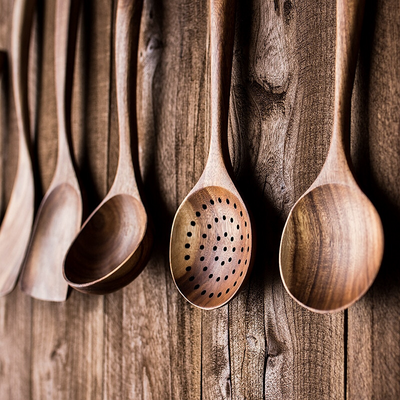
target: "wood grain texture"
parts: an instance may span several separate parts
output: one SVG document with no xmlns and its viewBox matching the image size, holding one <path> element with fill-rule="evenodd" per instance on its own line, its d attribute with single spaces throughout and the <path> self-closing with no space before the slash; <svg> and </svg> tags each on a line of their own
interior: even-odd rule
<svg viewBox="0 0 400 400">
<path fill-rule="evenodd" d="M 393 399 L 398 397 L 400 372 L 399 357 L 400 329 L 399 322 L 399 290 L 400 276 L 397 269 L 399 253 L 397 244 L 399 240 L 398 227 L 400 206 L 399 187 L 397 183 L 400 169 L 399 158 L 399 115 L 400 105 L 398 96 L 400 71 L 398 60 L 400 31 L 394 21 L 399 19 L 400 11 L 399 5 L 395 2 L 377 1 L 366 5 L 355 91 L 353 95 L 353 114 L 352 128 L 355 136 L 352 148 L 352 154 L 360 181 L 373 200 L 383 220 L 385 232 L 385 254 L 381 270 L 373 286 L 363 300 L 348 312 L 348 346 L 347 399 Z"/>
<path fill-rule="evenodd" d="M 73 292 L 66 303 L 56 305 L 39 301 L 33 303 L 32 316 L 35 321 L 31 330 L 32 361 L 31 366 L 32 388 L 30 398 L 75 398 L 79 399 L 102 398 L 103 392 L 104 316 L 104 301 L 102 297 L 88 298 Z M 73 118 L 72 133 L 77 152 L 88 143 L 95 143 L 94 148 L 89 148 L 91 167 L 86 166 L 83 181 L 87 182 L 87 176 L 96 176 L 96 183 L 91 182 L 92 186 L 98 185 L 99 192 L 87 192 L 88 208 L 98 200 L 98 195 L 104 196 L 107 190 L 107 151 L 109 119 L 110 49 L 112 6 L 108 1 L 85 2 L 79 28 L 76 72 L 74 80 L 72 114 Z M 57 129 L 56 109 L 51 107 L 55 102 L 54 73 L 54 46 L 48 43 L 54 36 L 54 25 L 55 1 L 42 2 L 44 20 L 43 45 L 46 50 L 43 54 L 43 74 L 39 101 L 41 110 L 38 122 L 38 145 L 41 152 L 41 164 L 44 171 L 50 168 L 53 172 L 56 159 L 46 152 L 56 152 L 56 147 L 47 147 L 45 143 L 52 142 L 57 146 Z M 52 175 L 48 173 L 43 181 L 45 191 L 50 183 Z M 80 162 L 80 172 L 88 155 L 83 154 L 81 159 L 75 156 Z M 81 112 L 85 112 L 85 124 L 79 117 Z M 90 41 L 90 46 L 85 48 L 85 40 Z M 82 98 L 86 106 L 81 110 Z"/>
<path fill-rule="evenodd" d="M 397 227 L 399 211 L 398 175 L 399 167 L 398 116 L 398 15 L 400 7 L 394 0 L 367 3 L 352 112 L 352 157 L 361 186 L 373 199 L 391 239 L 380 274 L 366 297 L 346 311 L 333 315 L 317 315 L 301 308 L 287 295 L 280 280 L 277 254 L 283 223 L 294 203 L 319 174 L 328 151 L 333 116 L 335 1 L 321 2 L 267 1 L 238 2 L 230 106 L 228 141 L 236 184 L 256 220 L 258 243 L 255 265 L 250 280 L 229 306 L 207 313 L 190 306 L 175 289 L 168 267 L 168 241 L 173 214 L 204 169 L 209 143 L 206 124 L 209 119 L 208 8 L 206 2 L 183 0 L 144 0 L 138 58 L 138 147 L 145 199 L 155 227 L 155 248 L 150 261 L 138 279 L 120 291 L 106 296 L 90 296 L 73 292 L 66 303 L 57 305 L 32 300 L 17 290 L 0 300 L 0 391 L 6 400 L 35 399 L 196 399 L 208 398 L 249 399 L 397 399 L 399 395 L 399 298 Z M 79 35 L 73 96 L 73 136 L 74 154 L 85 192 L 85 216 L 91 212 L 104 196 L 113 181 L 118 158 L 118 128 L 114 74 L 113 48 L 116 1 L 84 1 Z M 51 34 L 54 30 L 54 1 L 39 1 L 39 16 L 43 33 L 36 36 L 42 83 L 34 127 L 43 192 L 49 186 L 55 165 L 57 148 Z M 8 49 L 12 1 L 0 0 L 0 44 Z M 15 114 L 9 107 L 9 133 L 16 134 Z M 11 186 L 5 182 L 7 197 Z M 14 141 L 8 147 L 16 150 Z"/>
</svg>

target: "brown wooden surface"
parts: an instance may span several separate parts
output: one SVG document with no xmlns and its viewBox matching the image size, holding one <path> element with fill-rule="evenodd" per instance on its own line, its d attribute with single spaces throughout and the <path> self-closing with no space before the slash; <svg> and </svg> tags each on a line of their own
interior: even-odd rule
<svg viewBox="0 0 400 400">
<path fill-rule="evenodd" d="M 209 80 L 207 19 L 208 11 L 206 1 L 178 0 L 144 0 L 139 50 L 138 81 L 139 150 L 144 189 L 156 233 L 156 242 L 150 262 L 140 276 L 123 290 L 106 296 L 88 296 L 74 291 L 66 303 L 54 304 L 31 299 L 18 289 L 0 300 L 0 393 L 2 399 L 263 399 L 398 399 L 400 395 L 400 275 L 398 271 L 400 206 L 400 122 L 399 3 L 394 0 L 367 2 L 352 110 L 352 152 L 357 178 L 380 212 L 385 230 L 386 246 L 383 266 L 374 285 L 364 298 L 347 311 L 331 315 L 318 315 L 301 308 L 286 294 L 279 277 L 277 254 L 282 226 L 292 205 L 318 175 L 328 150 L 333 112 L 335 2 L 293 1 L 238 1 L 232 82 L 229 141 L 236 183 L 255 218 L 258 239 L 255 265 L 249 283 L 229 305 L 215 311 L 201 311 L 192 307 L 177 293 L 168 267 L 168 243 L 172 218 L 180 203 L 201 175 L 208 150 L 208 100 Z M 85 217 L 100 202 L 112 182 L 118 156 L 118 140 L 113 55 L 114 1 L 85 0 L 79 29 L 73 104 L 73 137 L 75 156 L 85 191 Z M 30 95 L 42 192 L 49 186 L 54 169 L 57 145 L 53 61 L 54 1 L 40 0 L 31 64 L 30 90 L 40 87 L 39 93 Z M 10 49 L 12 0 L 0 0 L 0 48 Z M 10 108 L 7 176 L 13 176 L 16 125 L 14 111 Z M 1 183 L 8 200 L 11 186 L 9 177 Z"/>
</svg>

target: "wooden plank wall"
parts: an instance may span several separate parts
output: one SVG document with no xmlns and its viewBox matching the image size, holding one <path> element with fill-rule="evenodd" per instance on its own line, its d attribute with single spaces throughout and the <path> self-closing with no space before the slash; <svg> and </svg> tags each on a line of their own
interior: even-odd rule
<svg viewBox="0 0 400 400">
<path fill-rule="evenodd" d="M 209 84 L 207 5 L 205 0 L 144 0 L 138 70 L 139 159 L 148 209 L 157 232 L 152 258 L 143 273 L 128 287 L 108 296 L 87 296 L 74 291 L 66 303 L 54 304 L 31 299 L 18 289 L 0 300 L 0 397 L 5 400 L 106 399 L 283 399 L 400 399 L 400 233 L 400 3 L 396 0 L 375 0 L 367 2 L 352 109 L 352 157 L 359 182 L 378 208 L 385 226 L 386 250 L 382 270 L 368 294 L 347 311 L 331 315 L 318 315 L 302 309 L 287 296 L 279 277 L 277 256 L 281 230 L 292 205 L 314 180 L 322 166 L 329 145 L 332 120 L 335 37 L 335 1 L 240 0 L 238 6 L 229 123 L 229 146 L 236 182 L 255 217 L 258 245 L 254 270 L 247 286 L 229 305 L 215 311 L 201 312 L 181 298 L 174 286 L 168 267 L 168 242 L 172 219 L 177 207 L 200 176 L 208 150 Z M 118 125 L 116 114 L 113 51 L 115 0 L 83 0 L 73 94 L 73 136 L 74 152 L 85 191 L 85 216 L 98 204 L 111 184 L 118 155 Z M 39 0 L 30 59 L 30 101 L 34 151 L 39 168 L 38 199 L 49 185 L 56 160 L 56 124 L 53 61 L 54 0 Z M 15 171 L 15 120 L 9 74 L 2 96 L 1 147 L 1 200 L 2 213 L 9 196 Z M 13 0 L 0 0 L 0 49 L 9 50 Z"/>
</svg>

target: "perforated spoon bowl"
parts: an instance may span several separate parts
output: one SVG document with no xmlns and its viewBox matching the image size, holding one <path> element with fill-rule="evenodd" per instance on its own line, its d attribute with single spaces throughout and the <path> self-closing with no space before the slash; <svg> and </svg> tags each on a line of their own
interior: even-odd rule
<svg viewBox="0 0 400 400">
<path fill-rule="evenodd" d="M 136 278 L 146 264 L 150 251 L 152 239 L 146 211 L 141 200 L 136 181 L 131 152 L 131 128 L 136 129 L 135 101 L 131 102 L 130 83 L 132 78 L 136 82 L 136 67 L 140 19 L 142 7 L 142 0 L 119 0 L 117 8 L 115 47 L 117 105 L 118 109 L 119 135 L 119 157 L 116 175 L 111 189 L 104 199 L 89 217 L 69 249 L 64 262 L 64 276 L 69 285 L 81 292 L 95 294 L 106 294 L 122 288 Z"/>
<path fill-rule="evenodd" d="M 364 4 L 364 0 L 337 0 L 337 18 L 334 119 L 331 143 L 326 161 L 318 177 L 308 190 L 296 203 L 290 213 L 283 231 L 280 248 L 280 272 L 286 290 L 301 305 L 313 311 L 323 313 L 343 310 L 359 299 L 370 287 L 379 270 L 383 254 L 383 229 L 378 213 L 372 204 L 359 188 L 352 174 L 347 161 L 350 118 L 350 100 L 355 71 L 359 38 Z"/>
<path fill-rule="evenodd" d="M 173 223 L 170 241 L 170 264 L 172 276 L 179 291 L 191 304 L 203 309 L 213 309 L 224 305 L 236 295 L 250 273 L 252 257 L 252 233 L 250 217 L 244 202 L 234 185 L 226 169 L 223 156 L 222 139 L 226 139 L 228 114 L 235 14 L 235 2 L 224 0 L 209 0 L 211 36 L 210 48 L 211 54 L 211 89 L 210 93 L 211 113 L 211 135 L 209 156 L 203 174 L 177 210 Z"/>
</svg>

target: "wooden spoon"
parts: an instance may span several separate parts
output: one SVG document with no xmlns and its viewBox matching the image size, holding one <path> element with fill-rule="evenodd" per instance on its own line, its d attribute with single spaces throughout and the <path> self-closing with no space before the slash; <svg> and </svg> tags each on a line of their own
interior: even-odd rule
<svg viewBox="0 0 400 400">
<path fill-rule="evenodd" d="M 292 297 L 303 306 L 313 311 L 322 313 L 339 311 L 348 307 L 362 296 L 372 284 L 379 270 L 383 254 L 384 241 L 382 225 L 377 212 L 372 204 L 359 188 L 352 174 L 348 164 L 351 91 L 354 79 L 364 2 L 360 0 L 337 0 L 337 20 L 334 111 L 333 130 L 330 147 L 326 161 L 318 177 L 306 192 L 296 203 L 290 213 L 283 232 L 280 248 L 280 271 L 285 288 Z"/>
<path fill-rule="evenodd" d="M 9 202 L 0 229 L 0 296 L 5 295 L 13 290 L 19 275 L 30 236 L 34 214 L 34 179 L 31 159 L 28 142 L 30 137 L 29 128 L 29 118 L 27 98 L 27 77 L 28 55 L 31 28 L 36 0 L 15 0 L 13 14 L 11 42 L 11 63 L 13 88 L 18 130 L 18 158 L 16 174 Z"/>
<path fill-rule="evenodd" d="M 119 130 L 119 158 L 115 179 L 109 192 L 101 203 L 88 218 L 69 250 L 64 262 L 64 277 L 72 287 L 82 292 L 96 294 L 105 294 L 119 289 L 131 282 L 141 272 L 147 261 L 151 245 L 151 238 L 146 211 L 142 203 L 136 181 L 131 152 L 131 128 L 136 135 L 136 108 L 135 94 L 130 92 L 131 82 L 136 82 L 136 70 L 139 30 L 142 5 L 142 0 L 119 0 L 117 5 L 115 46 L 116 50 L 116 84 Z"/>
<path fill-rule="evenodd" d="M 203 309 L 212 309 L 222 306 L 235 296 L 250 271 L 252 252 L 252 232 L 249 214 L 225 167 L 222 143 L 226 146 L 226 139 L 228 123 L 229 94 L 231 75 L 235 14 L 235 2 L 224 0 L 209 0 L 211 36 L 210 40 L 211 62 L 211 89 L 210 93 L 211 113 L 211 132 L 209 156 L 203 174 L 177 210 L 173 223 L 170 241 L 170 267 L 175 284 L 182 295 L 192 304 Z"/>
<path fill-rule="evenodd" d="M 65 254 L 80 228 L 82 217 L 82 200 L 79 186 L 71 159 L 68 142 L 68 133 L 70 129 L 70 109 L 78 11 L 79 3 L 73 0 L 56 0 L 55 48 L 55 70 L 57 113 L 58 119 L 58 152 L 56 168 L 52 181 L 41 203 L 37 214 L 20 281 L 21 289 L 31 296 L 42 300 L 53 301 L 64 301 L 68 293 L 68 286 L 62 275 L 62 267 Z"/>
</svg>

